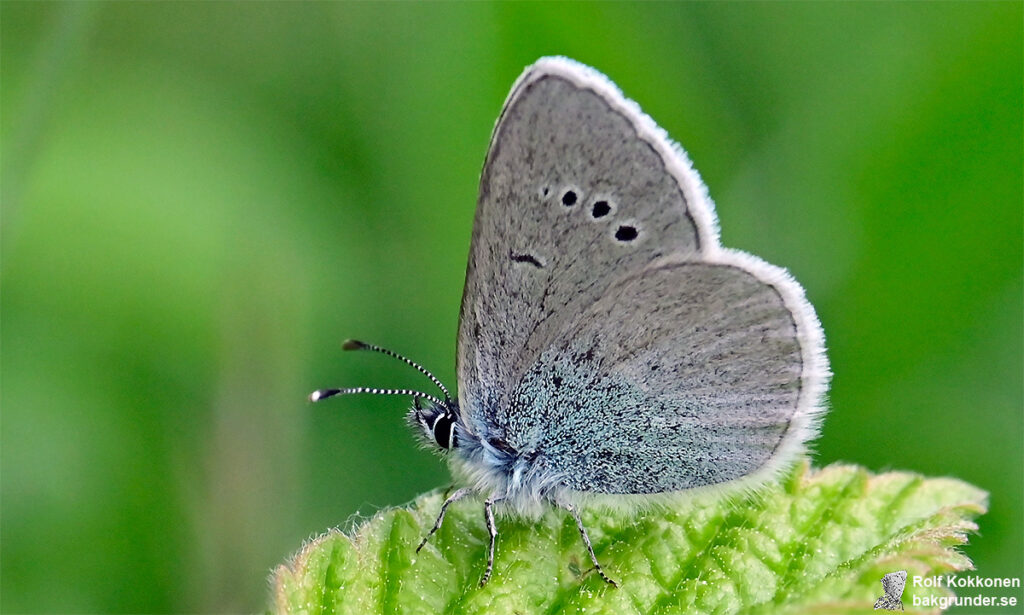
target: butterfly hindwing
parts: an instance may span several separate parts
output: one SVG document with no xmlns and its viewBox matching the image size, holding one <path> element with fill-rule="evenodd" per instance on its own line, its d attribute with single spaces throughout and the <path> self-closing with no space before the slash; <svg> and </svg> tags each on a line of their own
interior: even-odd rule
<svg viewBox="0 0 1024 615">
<path fill-rule="evenodd" d="M 599 300 L 586 308 L 530 368 L 516 391 L 508 414 L 497 419 L 516 450 L 541 451 L 537 461 L 572 491 L 592 493 L 647 494 L 682 490 L 742 478 L 767 465 L 786 437 L 801 395 L 802 356 L 796 320 L 777 289 L 735 264 L 675 261 L 653 265 L 614 286 Z"/>
</svg>

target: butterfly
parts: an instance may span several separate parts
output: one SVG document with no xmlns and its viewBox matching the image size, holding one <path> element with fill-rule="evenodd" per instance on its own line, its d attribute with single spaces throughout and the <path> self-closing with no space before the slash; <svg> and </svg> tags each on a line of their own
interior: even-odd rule
<svg viewBox="0 0 1024 615">
<path fill-rule="evenodd" d="M 884 595 L 878 598 L 874 605 L 874 610 L 884 609 L 885 610 L 904 610 L 901 599 L 905 586 L 907 575 L 907 571 L 897 571 L 884 575 L 881 581 L 884 591 Z"/>
<path fill-rule="evenodd" d="M 448 455 L 459 488 L 447 497 L 420 548 L 440 528 L 449 505 L 472 494 L 482 497 L 489 544 L 481 586 L 492 576 L 497 534 L 494 507 L 527 517 L 554 505 L 572 515 L 597 574 L 614 585 L 598 561 L 579 511 L 588 507 L 640 507 L 694 489 L 754 487 L 779 474 L 802 452 L 819 424 L 829 374 L 821 326 L 800 285 L 785 271 L 749 254 L 721 247 L 712 200 L 683 150 L 602 74 L 573 60 L 555 57 L 539 59 L 516 80 L 493 130 L 482 174 L 461 307 L 457 346 L 457 397 L 420 365 L 389 350 L 365 342 L 346 341 L 345 348 L 384 352 L 420 370 L 439 387 L 440 397 L 412 390 L 366 388 L 322 389 L 311 394 L 313 402 L 344 393 L 406 394 L 415 398 L 409 417 L 427 440 Z"/>
</svg>

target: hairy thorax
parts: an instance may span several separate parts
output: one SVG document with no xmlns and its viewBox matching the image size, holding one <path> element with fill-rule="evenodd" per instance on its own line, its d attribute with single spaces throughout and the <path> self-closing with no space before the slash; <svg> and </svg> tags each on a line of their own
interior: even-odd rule
<svg viewBox="0 0 1024 615">
<path fill-rule="evenodd" d="M 471 434 L 460 424 L 456 429 L 456 440 L 458 444 L 451 452 L 450 458 L 453 473 L 458 481 L 469 486 L 482 497 L 502 500 L 502 511 L 531 518 L 539 517 L 544 511 L 543 504 L 571 499 L 566 486 L 559 475 L 548 467 L 543 452 L 535 450 L 516 450 L 501 439 L 480 434 Z"/>
</svg>

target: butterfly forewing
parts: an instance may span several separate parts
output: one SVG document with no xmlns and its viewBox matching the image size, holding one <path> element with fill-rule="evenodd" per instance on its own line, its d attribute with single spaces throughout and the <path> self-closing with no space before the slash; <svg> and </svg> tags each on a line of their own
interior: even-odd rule
<svg viewBox="0 0 1024 615">
<path fill-rule="evenodd" d="M 555 339 L 561 329 L 584 308 L 601 297 L 618 278 L 637 271 L 656 258 L 671 253 L 694 255 L 700 250 L 700 234 L 679 181 L 666 171 L 658 140 L 644 138 L 636 116 L 619 97 L 608 97 L 609 84 L 595 90 L 590 82 L 597 78 L 558 62 L 537 64 L 518 81 L 496 126 L 483 171 L 460 321 L 458 367 L 461 406 L 471 425 L 508 409 L 511 394 L 526 370 Z"/>
</svg>

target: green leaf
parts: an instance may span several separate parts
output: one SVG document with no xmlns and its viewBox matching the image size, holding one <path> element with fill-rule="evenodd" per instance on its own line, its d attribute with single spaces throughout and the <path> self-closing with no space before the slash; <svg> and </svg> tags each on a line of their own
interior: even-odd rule
<svg viewBox="0 0 1024 615">
<path fill-rule="evenodd" d="M 977 527 L 971 519 L 985 512 L 987 494 L 969 484 L 950 478 L 927 478 L 903 471 L 874 475 L 856 466 L 836 465 L 813 471 L 803 461 L 783 480 L 743 497 L 708 494 L 682 498 L 671 508 L 636 515 L 590 511 L 583 516 L 600 562 L 619 587 L 612 587 L 595 575 L 570 515 L 553 508 L 537 521 L 500 517 L 494 576 L 484 588 L 477 586 L 486 562 L 487 535 L 480 502 L 466 499 L 450 507 L 443 526 L 419 554 L 414 549 L 433 524 L 445 495 L 440 490 L 423 495 L 404 508 L 382 511 L 347 535 L 335 529 L 306 544 L 290 562 L 274 571 L 274 611 L 315 615 L 354 613 L 590 613 L 863 613 L 882 593 L 881 576 L 900 569 L 909 572 L 903 603 L 911 605 L 913 596 L 950 595 L 946 587 L 915 587 L 910 579 L 971 569 L 971 562 L 956 550 Z"/>
</svg>

